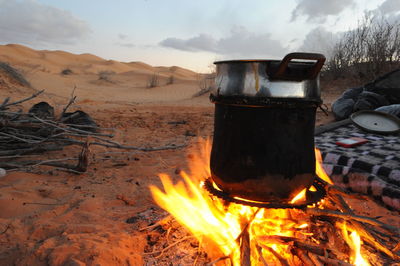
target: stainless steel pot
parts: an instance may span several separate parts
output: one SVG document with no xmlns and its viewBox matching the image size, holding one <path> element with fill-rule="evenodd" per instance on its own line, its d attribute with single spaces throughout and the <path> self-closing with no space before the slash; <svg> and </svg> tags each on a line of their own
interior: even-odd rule
<svg viewBox="0 0 400 266">
<path fill-rule="evenodd" d="M 283 97 L 313 99 L 320 100 L 320 95 L 318 74 L 325 61 L 325 57 L 321 54 L 309 53 L 290 53 L 281 60 L 241 60 L 219 61 L 215 62 L 217 69 L 217 74 L 215 82 L 217 90 L 213 95 L 230 96 L 244 96 L 267 97 Z M 316 61 L 315 63 L 308 60 Z"/>
<path fill-rule="evenodd" d="M 210 164 L 212 179 L 219 188 L 230 195 L 250 200 L 268 202 L 287 202 L 303 189 L 309 187 L 315 178 L 314 132 L 316 108 L 321 103 L 318 74 L 325 60 L 324 55 L 316 54 L 293 53 L 286 56 L 282 61 L 272 60 L 241 60 L 216 62 L 217 66 L 216 91 L 209 96 L 215 105 L 214 133 Z M 292 61 L 296 59 L 313 60 L 317 62 Z"/>
</svg>

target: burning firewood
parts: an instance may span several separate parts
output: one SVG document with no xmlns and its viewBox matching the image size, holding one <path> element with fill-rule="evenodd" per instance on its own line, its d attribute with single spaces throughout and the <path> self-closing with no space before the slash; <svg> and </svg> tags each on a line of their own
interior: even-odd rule
<svg viewBox="0 0 400 266">
<path fill-rule="evenodd" d="M 317 177 L 318 182 L 322 184 L 326 192 L 324 199 L 315 204 L 296 209 L 268 209 L 231 203 L 210 194 L 198 183 L 201 179 L 197 176 L 192 177 L 182 171 L 185 184 L 181 183 L 174 185 L 167 175 L 160 175 L 166 194 L 155 187 L 151 188 L 154 198 L 158 204 L 169 212 L 178 221 L 190 230 L 194 236 L 208 239 L 219 247 L 222 256 L 212 258 L 208 265 L 347 265 L 368 265 L 367 257 L 371 257 L 370 263 L 381 264 L 390 264 L 400 261 L 400 255 L 398 251 L 398 244 L 400 240 L 400 228 L 382 222 L 375 218 L 359 215 L 347 203 L 348 199 L 360 198 L 356 195 L 345 192 L 334 185 Z M 150 256 L 157 254 L 159 260 L 160 251 L 146 254 Z M 203 249 L 208 252 L 210 245 L 204 245 Z M 205 165 L 206 170 L 201 172 L 207 173 L 210 169 Z M 366 256 L 375 252 L 378 256 Z M 204 158 L 200 159 L 205 162 Z"/>
</svg>

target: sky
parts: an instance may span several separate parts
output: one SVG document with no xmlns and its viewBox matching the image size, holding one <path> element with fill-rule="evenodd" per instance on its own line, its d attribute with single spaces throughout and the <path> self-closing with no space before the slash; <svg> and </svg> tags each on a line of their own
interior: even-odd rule
<svg viewBox="0 0 400 266">
<path fill-rule="evenodd" d="M 35 49 L 62 50 L 78 54 L 89 53 L 105 58 L 126 62 L 141 61 L 154 66 L 180 66 L 199 72 L 208 72 L 214 61 L 230 59 L 279 59 L 289 52 L 299 51 L 328 53 L 338 34 L 356 28 L 365 13 L 370 12 L 388 17 L 400 18 L 400 0 L 241 0 L 113 0 L 0 0 L 0 44 L 16 43 L 28 46 Z"/>
</svg>

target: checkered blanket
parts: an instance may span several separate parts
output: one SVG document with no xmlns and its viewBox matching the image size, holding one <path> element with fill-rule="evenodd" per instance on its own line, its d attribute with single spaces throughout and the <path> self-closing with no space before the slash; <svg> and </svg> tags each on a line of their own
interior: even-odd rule
<svg viewBox="0 0 400 266">
<path fill-rule="evenodd" d="M 348 124 L 315 136 L 315 141 L 316 147 L 320 149 L 323 157 L 324 168 L 336 184 L 350 191 L 371 195 L 375 199 L 385 204 L 389 207 L 400 210 L 400 135 L 380 135 L 368 133 L 359 129 L 352 124 Z M 360 137 L 370 140 L 366 143 L 352 148 L 347 148 L 336 145 L 336 142 L 351 137 Z"/>
</svg>

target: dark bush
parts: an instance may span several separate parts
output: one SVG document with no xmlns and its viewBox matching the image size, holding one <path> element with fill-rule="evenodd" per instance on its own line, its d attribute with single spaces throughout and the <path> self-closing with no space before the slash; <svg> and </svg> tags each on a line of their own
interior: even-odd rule
<svg viewBox="0 0 400 266">
<path fill-rule="evenodd" d="M 334 46 L 332 55 L 330 59 L 327 63 L 326 70 L 327 74 L 331 74 L 333 78 L 351 77 L 363 80 L 371 80 L 385 73 L 400 67 L 400 20 L 388 21 L 385 17 L 371 16 L 367 13 L 356 29 L 344 33 Z"/>
<path fill-rule="evenodd" d="M 153 75 L 148 78 L 148 80 L 147 87 L 149 88 L 153 88 L 159 86 L 159 75 L 158 73 L 154 73 Z"/>
<path fill-rule="evenodd" d="M 113 82 L 110 77 L 112 75 L 116 73 L 112 71 L 100 71 L 99 73 L 98 71 L 99 80 L 105 81 L 113 83 Z"/>
<path fill-rule="evenodd" d="M 0 71 L 5 73 L 7 75 L 12 79 L 12 81 L 16 82 L 20 85 L 28 87 L 31 87 L 31 85 L 20 72 L 11 66 L 7 63 L 3 62 L 0 62 Z"/>
<path fill-rule="evenodd" d="M 63 75 L 68 75 L 73 74 L 73 71 L 70 69 L 68 68 L 61 71 L 62 76 Z"/>
<path fill-rule="evenodd" d="M 173 75 L 172 75 L 168 78 L 167 83 L 167 85 L 173 84 L 175 81 L 175 79 Z"/>
</svg>

